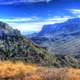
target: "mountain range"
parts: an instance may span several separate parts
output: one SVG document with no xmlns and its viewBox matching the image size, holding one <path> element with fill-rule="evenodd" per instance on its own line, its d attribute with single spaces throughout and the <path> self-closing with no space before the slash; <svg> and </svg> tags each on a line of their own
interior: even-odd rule
<svg viewBox="0 0 80 80">
<path fill-rule="evenodd" d="M 80 62 L 79 58 L 77 58 L 74 56 L 68 54 L 66 55 L 61 55 L 61 54 L 59 55 L 55 54 L 55 50 L 52 55 L 52 52 L 47 49 L 49 48 L 43 47 L 46 45 L 42 46 L 41 46 L 35 42 L 28 38 L 27 38 L 21 34 L 19 30 L 15 29 L 14 29 L 6 23 L 2 22 L 0 22 L 0 60 L 3 61 L 7 60 L 14 61 L 19 60 L 27 63 L 31 63 L 43 66 L 47 66 L 60 67 L 80 67 Z M 39 41 L 40 41 L 46 44 L 46 43 L 39 33 L 36 37 L 38 36 L 39 37 L 38 40 Z M 56 47 L 53 44 L 54 48 Z M 49 45 L 50 47 L 53 45 Z M 39 38 L 40 38 L 42 39 L 39 40 Z M 46 38 L 45 35 L 44 38 Z M 49 42 L 51 43 L 50 40 Z M 59 45 L 58 43 L 57 45 Z"/>
<path fill-rule="evenodd" d="M 42 29 L 36 36 L 32 37 L 31 36 L 31 40 L 37 44 L 39 44 L 41 46 L 48 48 L 49 51 L 54 54 L 55 52 L 55 54 L 66 55 L 68 54 L 73 55 L 79 55 L 80 57 L 80 18 L 72 18 L 74 19 L 70 19 L 64 22 L 65 23 L 60 23 L 54 24 L 44 25 Z"/>
</svg>

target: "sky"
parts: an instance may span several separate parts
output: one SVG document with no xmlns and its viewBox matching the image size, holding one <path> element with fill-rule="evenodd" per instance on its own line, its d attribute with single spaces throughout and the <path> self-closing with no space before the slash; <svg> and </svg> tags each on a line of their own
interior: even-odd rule
<svg viewBox="0 0 80 80">
<path fill-rule="evenodd" d="M 14 28 L 19 30 L 23 33 L 26 34 L 30 32 L 37 32 L 41 30 L 44 24 L 45 25 L 59 23 L 60 23 L 72 18 L 80 17 L 80 0 L 0 0 L 0 21 L 2 21 L 7 23 Z"/>
</svg>

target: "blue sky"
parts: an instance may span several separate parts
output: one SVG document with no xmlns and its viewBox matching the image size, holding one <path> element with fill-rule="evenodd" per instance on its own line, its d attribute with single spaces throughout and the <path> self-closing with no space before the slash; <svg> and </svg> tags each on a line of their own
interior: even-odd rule
<svg viewBox="0 0 80 80">
<path fill-rule="evenodd" d="M 3 21 L 9 23 L 13 28 L 17 28 L 18 29 L 22 32 L 36 31 L 40 31 L 43 25 L 50 24 L 58 23 L 63 22 L 71 18 L 78 17 L 80 17 L 80 0 L 0 0 L 0 21 Z"/>
</svg>

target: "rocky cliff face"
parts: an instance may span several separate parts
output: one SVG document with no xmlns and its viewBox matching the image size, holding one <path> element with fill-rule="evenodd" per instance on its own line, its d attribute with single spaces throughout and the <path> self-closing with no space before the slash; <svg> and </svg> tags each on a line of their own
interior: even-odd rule
<svg viewBox="0 0 80 80">
<path fill-rule="evenodd" d="M 31 38 L 33 42 L 34 42 L 42 46 L 44 46 L 48 48 L 48 50 L 57 54 L 63 55 L 66 54 L 76 55 L 80 55 L 80 18 L 73 18 L 75 19 L 71 19 L 63 23 L 54 24 L 48 25 L 44 25 L 42 29 L 38 34 L 37 36 Z"/>
<path fill-rule="evenodd" d="M 63 23 L 60 23 L 48 25 L 44 25 L 41 31 L 40 31 L 38 35 L 41 36 L 43 36 L 48 35 L 48 34 L 53 35 L 53 38 L 56 33 L 58 35 L 64 33 L 65 34 L 69 34 L 74 33 L 80 31 L 80 18 L 73 18 L 75 19 L 71 19 Z M 50 36 L 48 36 L 48 37 L 49 37 Z"/>
</svg>

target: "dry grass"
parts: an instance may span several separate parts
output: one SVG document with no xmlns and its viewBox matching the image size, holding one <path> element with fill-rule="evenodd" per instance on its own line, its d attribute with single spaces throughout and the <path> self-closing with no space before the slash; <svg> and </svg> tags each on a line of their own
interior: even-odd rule
<svg viewBox="0 0 80 80">
<path fill-rule="evenodd" d="M 14 62 L 16 63 L 8 61 L 2 61 L 4 62 L 0 62 L 0 78 L 11 78 L 23 76 L 24 74 L 34 72 L 36 69 L 37 68 L 32 66 L 34 65 L 25 64 L 21 62 Z"/>
<path fill-rule="evenodd" d="M 45 70 L 43 69 L 39 70 L 41 69 L 37 70 L 38 71 L 31 76 L 28 78 L 28 77 L 24 80 L 80 80 L 80 69 L 71 69 L 73 68 L 69 69 L 65 68 L 66 69 L 58 69 L 54 68 L 56 69 L 51 69 Z"/>
<path fill-rule="evenodd" d="M 66 68 L 59 68 L 61 69 L 53 68 L 48 69 L 46 68 L 42 68 L 31 64 L 30 66 L 30 64 L 26 64 L 21 62 L 15 62 L 15 63 L 8 61 L 2 61 L 4 62 L 0 62 L 0 80 L 80 80 L 80 69 Z"/>
</svg>

